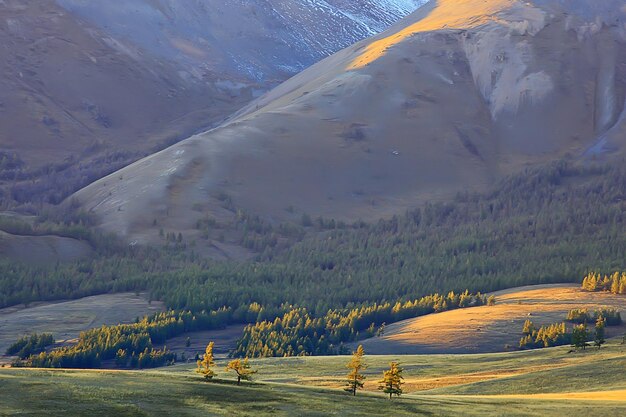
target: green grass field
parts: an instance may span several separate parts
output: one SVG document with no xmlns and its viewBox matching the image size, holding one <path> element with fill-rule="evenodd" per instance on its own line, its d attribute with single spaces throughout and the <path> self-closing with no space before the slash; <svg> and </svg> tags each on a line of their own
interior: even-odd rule
<svg viewBox="0 0 626 417">
<path fill-rule="evenodd" d="M 626 415 L 626 347 L 613 340 L 606 348 L 579 353 L 568 353 L 568 347 L 498 354 L 454 355 L 365 356 L 369 366 L 367 391 L 354 398 L 340 390 L 346 357 L 274 358 L 255 360 L 252 365 L 260 370 L 255 381 L 238 387 L 223 371 L 224 360 L 219 362 L 221 383 L 203 383 L 190 364 L 149 371 L 111 371 L 0 369 L 0 415 L 137 416 L 271 416 L 380 415 L 387 412 L 399 416 L 417 415 L 440 416 L 458 415 L 545 416 L 611 416 Z M 375 391 L 375 384 L 389 360 L 399 360 L 405 368 L 406 396 L 390 401 Z M 551 393 L 552 397 L 535 397 L 535 393 Z"/>
<path fill-rule="evenodd" d="M 599 350 L 591 348 L 584 352 L 569 353 L 570 346 L 503 353 L 462 355 L 366 355 L 367 371 L 366 390 L 375 392 L 381 375 L 391 361 L 399 361 L 404 369 L 405 384 L 404 391 L 411 394 L 463 394 L 486 395 L 554 393 L 567 392 L 617 390 L 626 389 L 626 345 L 622 345 L 619 340 L 612 340 L 608 345 Z M 252 362 L 258 371 L 257 380 L 270 383 L 279 383 L 331 388 L 341 388 L 346 371 L 345 364 L 349 358 L 344 356 L 326 357 L 302 357 L 257 359 Z M 192 364 L 163 368 L 165 372 L 191 376 L 196 369 Z M 224 361 L 218 361 L 219 378 L 230 378 L 223 370 Z"/>
</svg>

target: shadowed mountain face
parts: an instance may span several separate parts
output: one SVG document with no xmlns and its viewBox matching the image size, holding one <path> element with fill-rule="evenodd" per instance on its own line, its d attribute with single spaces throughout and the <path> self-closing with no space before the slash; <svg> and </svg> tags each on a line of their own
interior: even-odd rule
<svg viewBox="0 0 626 417">
<path fill-rule="evenodd" d="M 354 8 L 360 3 L 385 11 L 377 19 L 376 14 L 359 17 L 327 2 L 297 1 L 272 1 L 94 0 L 37 1 L 33 0 L 0 0 L 0 134 L 0 189 L 2 200 L 20 203 L 39 201 L 56 203 L 73 191 L 139 158 L 216 124 L 254 98 L 325 56 L 381 30 L 419 6 L 420 0 L 367 0 L 351 3 Z"/>
<path fill-rule="evenodd" d="M 62 6 L 92 23 L 116 38 L 127 40 L 156 56 L 175 61 L 185 68 L 188 77 L 201 77 L 211 74 L 230 73 L 238 76 L 241 83 L 281 81 L 329 55 L 366 37 L 376 34 L 417 8 L 427 0 L 362 0 L 349 2 L 340 0 L 263 0 L 259 1 L 239 0 L 127 0 L 123 1 L 91 0 L 57 0 Z"/>
<path fill-rule="evenodd" d="M 216 129 L 188 139 L 85 188 L 76 195 L 85 208 L 99 215 L 103 227 L 143 243 L 158 240 L 158 228 L 180 231 L 194 239 L 196 221 L 210 216 L 219 222 L 232 216 L 233 207 L 276 221 L 295 220 L 305 213 L 340 219 L 369 219 L 400 212 L 426 199 L 444 198 L 461 190 L 481 190 L 501 177 L 530 165 L 569 156 L 620 154 L 624 143 L 624 105 L 626 89 L 626 9 L 620 0 L 606 2 L 542 0 L 523 2 L 511 0 L 433 0 L 383 34 L 350 47 L 317 64 L 250 104 L 229 122 Z"/>
</svg>

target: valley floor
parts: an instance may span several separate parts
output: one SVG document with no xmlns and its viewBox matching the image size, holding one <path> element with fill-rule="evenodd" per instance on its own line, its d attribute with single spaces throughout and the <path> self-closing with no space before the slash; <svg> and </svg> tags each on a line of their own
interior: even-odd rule
<svg viewBox="0 0 626 417">
<path fill-rule="evenodd" d="M 271 358 L 252 361 L 259 372 L 255 381 L 238 387 L 223 370 L 224 361 L 218 361 L 220 383 L 204 383 L 189 365 L 174 366 L 155 371 L 111 371 L 0 369 L 0 415 L 21 415 L 132 416 L 201 415 L 256 416 L 275 415 L 279 416 L 378 415 L 385 413 L 399 416 L 418 415 L 443 416 L 453 415 L 474 416 L 494 415 L 519 416 L 611 416 L 626 415 L 626 346 L 614 340 L 601 350 L 591 349 L 585 352 L 571 353 L 564 347 L 511 353 L 468 355 L 440 355 L 380 356 L 366 355 L 368 384 L 367 391 L 354 398 L 340 390 L 346 357 Z M 406 395 L 391 401 L 375 391 L 375 384 L 389 360 L 399 360 L 405 369 Z M 489 378 L 470 378 L 481 373 Z"/>
</svg>

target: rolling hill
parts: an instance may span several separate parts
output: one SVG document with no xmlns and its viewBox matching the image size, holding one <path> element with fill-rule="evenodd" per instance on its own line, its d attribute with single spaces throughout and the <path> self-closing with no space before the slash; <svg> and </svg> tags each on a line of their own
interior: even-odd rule
<svg viewBox="0 0 626 417">
<path fill-rule="evenodd" d="M 272 222 L 297 221 L 305 214 L 342 220 L 369 219 L 399 213 L 422 202 L 450 197 L 460 190 L 484 190 L 503 177 L 532 164 L 539 164 L 565 157 L 605 159 L 623 156 L 624 102 L 626 94 L 626 11 L 621 0 L 603 2 L 542 0 L 523 2 L 512 0 L 433 0 L 383 33 L 349 47 L 307 69 L 250 104 L 221 126 L 183 141 L 88 186 L 75 195 L 85 209 L 97 215 L 103 228 L 140 243 L 159 241 L 160 230 L 180 232 L 193 241 L 198 235 L 197 222 L 209 218 L 217 224 L 228 223 L 238 211 L 258 215 Z"/>
<path fill-rule="evenodd" d="M 68 195 L 91 182 L 157 150 L 216 124 L 258 95 L 326 56 L 382 29 L 421 5 L 421 0 L 364 0 L 350 4 L 303 1 L 227 1 L 137 0 L 121 2 L 68 0 L 51 1 L 5 0 L 0 6 L 0 102 L 0 201 L 6 206 L 48 203 L 56 204 Z M 374 13 L 361 16 L 354 11 L 362 6 Z"/>
<path fill-rule="evenodd" d="M 7 348 L 18 339 L 25 335 L 35 333 L 52 333 L 59 344 L 78 338 L 80 332 L 99 326 L 133 322 L 137 317 L 141 317 L 159 312 L 165 309 L 162 303 L 148 300 L 147 294 L 121 293 L 85 297 L 77 300 L 35 303 L 27 307 L 17 306 L 0 309 L 0 363 L 10 363 L 11 359 L 3 356 Z"/>
<path fill-rule="evenodd" d="M 495 306 L 485 306 L 449 311 L 401 321 L 387 326 L 383 336 L 367 339 L 361 342 L 365 349 L 374 354 L 468 353 L 500 352 L 518 348 L 525 319 L 531 320 L 537 327 L 565 321 L 568 312 L 573 309 L 586 308 L 590 311 L 605 307 L 615 308 L 619 311 L 626 311 L 626 297 L 606 293 L 591 293 L 581 290 L 579 285 L 557 285 L 531 286 L 495 292 L 497 302 Z M 625 332 L 626 326 L 607 327 L 607 337 L 621 336 Z"/>
<path fill-rule="evenodd" d="M 71 238 L 52 235 L 42 236 L 28 236 L 16 235 L 0 231 L 0 253 L 2 256 L 17 262 L 25 262 L 33 264 L 53 264 L 57 262 L 64 262 L 75 261 L 93 255 L 93 249 L 86 242 Z"/>
</svg>

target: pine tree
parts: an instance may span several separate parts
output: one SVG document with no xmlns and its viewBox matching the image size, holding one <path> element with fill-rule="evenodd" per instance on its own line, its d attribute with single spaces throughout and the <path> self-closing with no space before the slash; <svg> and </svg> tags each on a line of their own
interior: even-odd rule
<svg viewBox="0 0 626 417">
<path fill-rule="evenodd" d="M 601 346 L 601 345 L 605 343 L 605 333 L 606 321 L 602 315 L 599 315 L 596 322 L 595 328 L 594 345 L 598 347 L 598 350 Z"/>
<path fill-rule="evenodd" d="M 347 387 L 344 389 L 348 392 L 350 392 L 355 396 L 358 389 L 362 389 L 364 385 L 363 381 L 367 378 L 359 372 L 364 371 L 367 367 L 363 362 L 364 350 L 361 344 L 357 349 L 353 354 L 351 361 L 346 365 L 350 371 L 347 377 Z"/>
<path fill-rule="evenodd" d="M 519 347 L 522 348 L 534 347 L 533 339 L 531 335 L 524 335 L 520 340 Z"/>
<path fill-rule="evenodd" d="M 401 387 L 404 383 L 402 374 L 403 370 L 397 362 L 390 362 L 390 370 L 384 371 L 383 378 L 379 383 L 379 390 L 382 390 L 384 393 L 389 394 L 389 398 L 391 399 L 393 395 L 400 396 L 402 393 L 402 389 Z"/>
<path fill-rule="evenodd" d="M 576 349 L 581 348 L 585 349 L 588 345 L 587 341 L 589 337 L 587 327 L 584 323 L 573 327 L 572 335 L 572 346 L 576 348 Z"/>
<path fill-rule="evenodd" d="M 619 294 L 620 288 L 620 280 L 618 276 L 615 276 L 612 281 L 611 286 L 611 290 L 610 288 L 611 293 L 615 294 Z"/>
<path fill-rule="evenodd" d="M 127 351 L 123 349 L 119 349 L 116 354 L 116 365 L 120 367 L 126 367 L 128 362 L 128 356 Z"/>
<path fill-rule="evenodd" d="M 226 370 L 232 370 L 236 372 L 237 376 L 237 384 L 240 385 L 241 380 L 249 381 L 253 374 L 257 373 L 257 371 L 252 369 L 248 361 L 247 356 L 243 361 L 240 359 L 236 359 L 228 363 Z"/>
<path fill-rule="evenodd" d="M 196 372 L 203 375 L 207 382 L 215 376 L 215 372 L 212 369 L 215 365 L 213 352 L 214 342 L 210 342 L 207 346 L 203 359 L 197 361 L 197 368 Z"/>
<path fill-rule="evenodd" d="M 532 335 L 535 330 L 533 322 L 527 319 L 524 323 L 522 333 L 525 335 Z"/>
</svg>

